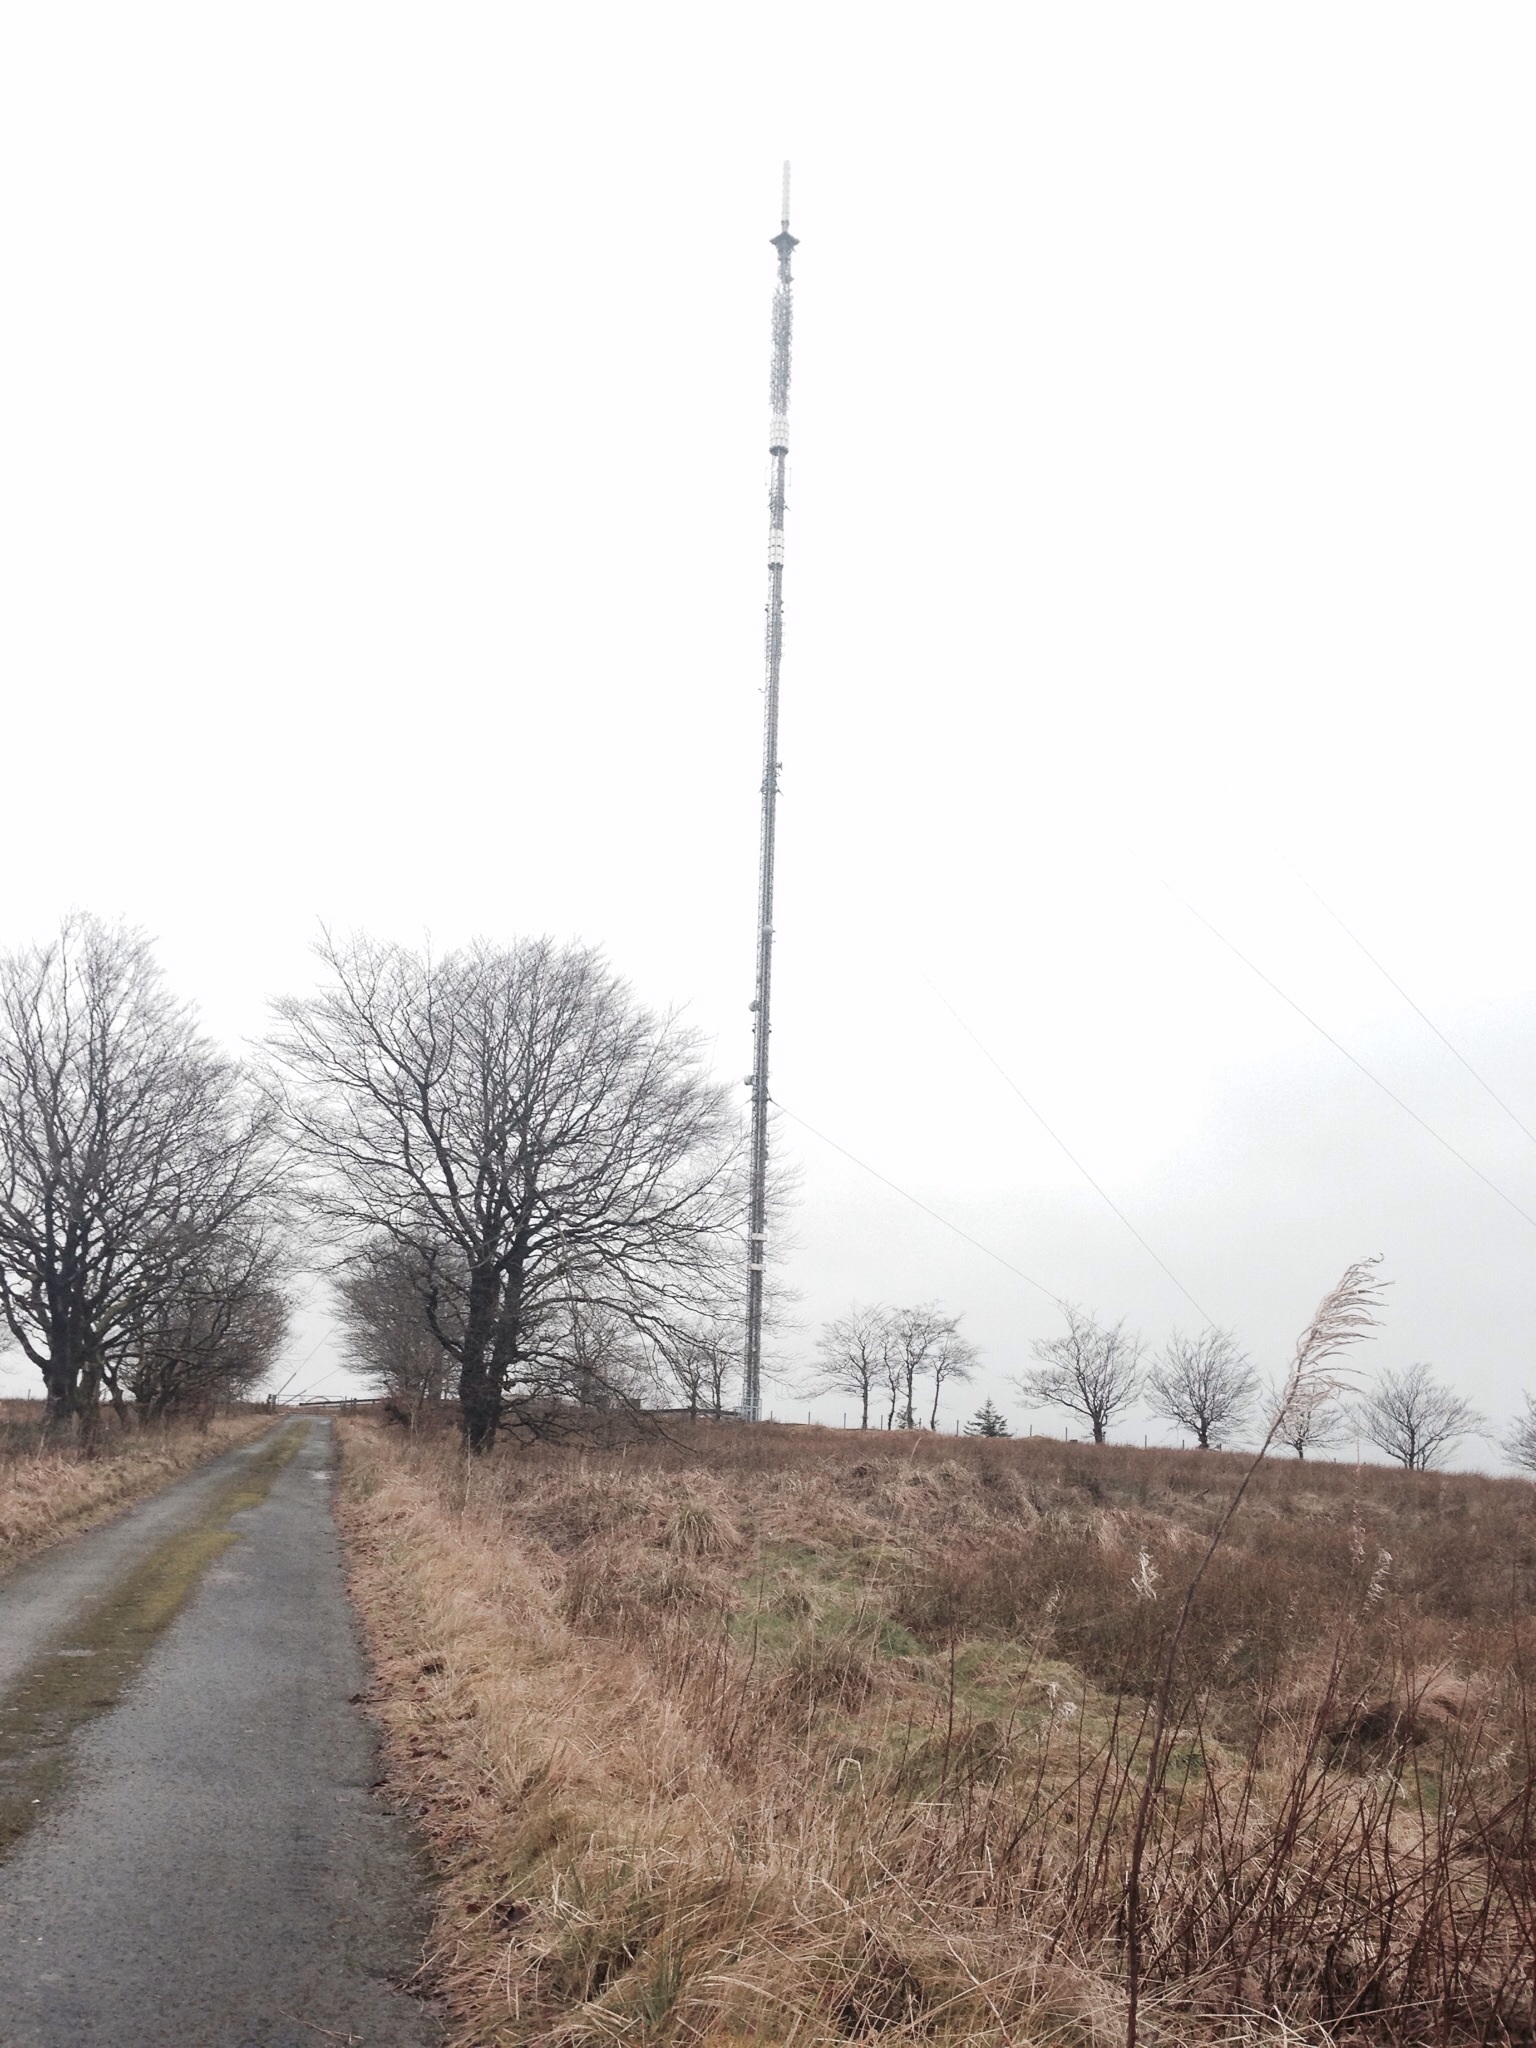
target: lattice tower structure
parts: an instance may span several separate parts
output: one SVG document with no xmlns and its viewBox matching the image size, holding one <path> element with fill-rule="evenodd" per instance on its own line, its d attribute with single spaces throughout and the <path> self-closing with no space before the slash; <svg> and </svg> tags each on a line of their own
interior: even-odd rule
<svg viewBox="0 0 1536 2048">
<path fill-rule="evenodd" d="M 768 587 L 766 611 L 764 711 L 755 996 L 751 1007 L 754 1017 L 749 1168 L 747 1306 L 743 1361 L 742 1415 L 752 1421 L 761 1417 L 761 1366 L 767 1230 L 770 1093 L 769 1064 L 777 796 L 779 792 L 778 728 L 783 629 L 784 521 L 786 496 L 792 321 L 791 255 L 798 241 L 790 232 L 790 171 L 784 166 L 780 233 L 770 241 L 778 256 L 778 278 L 773 301 L 770 385 Z"/>
</svg>

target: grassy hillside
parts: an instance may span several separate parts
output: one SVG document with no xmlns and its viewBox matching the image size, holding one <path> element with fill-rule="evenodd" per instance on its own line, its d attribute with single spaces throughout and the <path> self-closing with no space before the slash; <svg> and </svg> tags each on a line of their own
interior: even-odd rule
<svg viewBox="0 0 1536 2048">
<path fill-rule="evenodd" d="M 486 1463 L 361 1422 L 347 1426 L 343 1499 L 358 1596 L 372 1635 L 392 1783 L 417 1807 L 445 1885 L 430 1978 L 451 2002 L 462 2042 L 780 2041 L 1109 2042 L 1123 2035 L 1126 1872 L 1148 1754 L 1148 1706 L 1171 1619 L 1241 1465 L 1220 1455 L 711 1424 L 588 1452 L 505 1450 Z M 1529 2042 L 1533 2037 L 1536 1493 L 1523 1482 L 1286 1462 L 1266 1465 L 1199 1595 L 1173 1692 L 1173 1737 L 1146 1812 L 1145 2039 Z"/>
</svg>

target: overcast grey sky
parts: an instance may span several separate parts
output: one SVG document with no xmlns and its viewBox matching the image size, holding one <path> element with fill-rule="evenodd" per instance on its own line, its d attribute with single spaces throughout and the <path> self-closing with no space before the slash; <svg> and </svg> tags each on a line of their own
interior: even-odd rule
<svg viewBox="0 0 1536 2048">
<path fill-rule="evenodd" d="M 175 983 L 231 1041 L 261 1031 L 267 995 L 306 984 L 317 920 L 415 939 L 547 930 L 599 941 L 651 999 L 684 1004 L 733 1081 L 748 1063 L 765 516 L 766 366 L 780 159 L 794 159 L 797 293 L 774 1068 L 784 1105 L 1046 1285 L 1159 1336 L 1198 1313 L 1055 1147 L 945 1007 L 956 1009 L 1198 1301 L 1271 1365 L 1347 1260 L 1379 1250 L 1394 1289 L 1375 1363 L 1428 1358 L 1501 1419 L 1535 1377 L 1536 1228 L 1444 1150 L 1191 916 L 1186 899 L 1532 1217 L 1536 1150 L 1352 945 L 1305 885 L 1320 892 L 1533 1129 L 1531 897 L 1534 15 L 1519 5 L 626 6 L 61 4 L 9 10 L 0 62 L 6 320 L 0 328 L 7 866 L 0 944 L 43 934 L 73 904 L 143 923 Z M 804 1169 L 792 1273 L 807 1331 L 853 1298 L 939 1299 L 966 1312 L 998 1396 L 1056 1317 L 1049 1301 L 791 1123 L 781 1145 Z M 314 1312 L 300 1334 L 317 1380 L 333 1360 Z"/>
</svg>

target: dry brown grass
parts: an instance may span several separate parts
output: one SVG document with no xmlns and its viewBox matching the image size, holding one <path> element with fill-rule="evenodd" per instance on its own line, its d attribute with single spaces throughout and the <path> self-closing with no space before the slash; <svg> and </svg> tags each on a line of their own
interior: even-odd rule
<svg viewBox="0 0 1536 2048">
<path fill-rule="evenodd" d="M 41 1402 L 0 1401 L 0 1575 L 35 1551 L 77 1533 L 158 1489 L 186 1471 L 270 1426 L 270 1418 L 254 1411 L 205 1421 L 124 1428 L 109 1418 L 102 1427 L 89 1456 L 74 1444 L 51 1439 L 44 1426 Z"/>
<path fill-rule="evenodd" d="M 1211 1455 L 705 1425 L 660 1442 L 579 1451 L 508 1451 L 467 1468 L 454 1447 L 346 1424 L 342 1516 L 374 1657 L 391 1783 L 418 1814 L 443 1883 L 429 1977 L 456 2017 L 458 2043 L 829 2042 L 904 2036 L 945 2043 L 1108 2044 L 1121 2034 L 1126 1847 L 1146 1763 L 1148 1705 L 1171 1608 L 1233 1483 L 1236 1462 Z M 1148 1909 L 1142 2038 L 1172 2042 L 1531 2042 L 1536 1913 L 1532 1772 L 1533 1490 L 1522 1482 L 1271 1463 L 1201 1592 L 1179 1677 L 1141 1882 Z"/>
</svg>

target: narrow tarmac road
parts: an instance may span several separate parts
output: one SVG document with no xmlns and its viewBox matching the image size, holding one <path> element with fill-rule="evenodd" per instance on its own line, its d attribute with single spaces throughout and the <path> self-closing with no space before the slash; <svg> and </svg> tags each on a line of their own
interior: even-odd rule
<svg viewBox="0 0 1536 2048">
<path fill-rule="evenodd" d="M 434 2048 L 442 2034 L 426 2008 L 398 1987 L 419 1963 L 429 1908 L 424 1879 L 405 1826 L 369 1796 L 376 1773 L 371 1732 L 352 1700 L 367 1682 L 344 1591 L 340 1546 L 330 1516 L 331 1448 L 328 1424 L 296 1421 L 213 1464 L 123 1516 L 0 1579 L 0 2048 L 317 2048 L 327 2040 L 367 2048 Z"/>
</svg>

